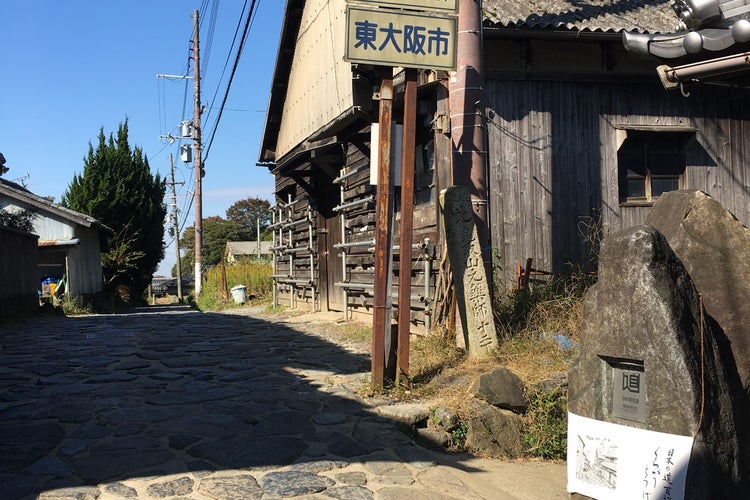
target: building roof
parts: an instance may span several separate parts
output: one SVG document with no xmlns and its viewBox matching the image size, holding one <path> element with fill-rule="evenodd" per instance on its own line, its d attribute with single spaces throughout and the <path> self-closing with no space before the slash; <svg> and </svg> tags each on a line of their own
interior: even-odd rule
<svg viewBox="0 0 750 500">
<path fill-rule="evenodd" d="M 484 15 L 484 25 L 491 28 L 568 30 L 598 32 L 613 32 L 668 33 L 676 30 L 678 19 L 670 4 L 670 0 L 531 0 L 527 1 L 509 0 L 484 0 L 482 4 Z"/>
<path fill-rule="evenodd" d="M 36 195 L 25 188 L 13 182 L 0 178 L 0 195 L 4 195 L 12 199 L 34 208 L 33 209 L 47 212 L 84 227 L 88 228 L 92 227 L 110 233 L 114 232 L 109 228 L 94 218 L 85 214 L 63 207 L 53 202 L 46 198 Z"/>
<path fill-rule="evenodd" d="M 651 34 L 670 33 L 676 31 L 679 20 L 670 5 L 669 0 L 482 0 L 483 25 L 487 31 L 515 31 L 527 36 L 540 31 L 565 31 L 575 33 L 607 33 L 609 37 L 622 32 Z M 281 117 L 302 15 L 306 0 L 287 0 L 267 111 L 258 165 L 269 168 L 274 166 Z"/>
<path fill-rule="evenodd" d="M 258 251 L 258 245 L 257 241 L 228 241 L 226 245 L 227 253 L 230 253 L 235 256 L 244 255 L 256 255 Z M 261 241 L 261 254 L 267 254 L 271 253 L 271 248 L 273 245 L 273 241 Z"/>
</svg>

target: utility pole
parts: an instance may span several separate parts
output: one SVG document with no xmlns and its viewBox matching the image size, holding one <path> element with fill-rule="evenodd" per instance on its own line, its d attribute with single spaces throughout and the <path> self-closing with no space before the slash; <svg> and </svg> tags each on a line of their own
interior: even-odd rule
<svg viewBox="0 0 750 500">
<path fill-rule="evenodd" d="M 199 39 L 199 12 L 196 8 L 194 15 L 193 55 L 194 63 L 194 121 L 193 125 L 195 186 L 194 201 L 195 220 L 194 231 L 195 235 L 194 254 L 195 269 L 194 273 L 195 283 L 195 298 L 200 296 L 202 285 L 202 181 L 203 171 L 201 157 L 202 152 L 201 137 L 201 126 L 200 122 L 201 116 L 200 93 L 200 62 Z"/>
<path fill-rule="evenodd" d="M 459 0 L 457 63 L 457 70 L 449 85 L 450 103 L 453 173 L 453 184 L 464 186 L 469 190 L 483 256 L 488 282 L 492 284 L 491 273 L 491 245 L 489 237 L 488 193 L 486 173 L 487 146 L 485 137 L 486 131 L 483 112 L 484 100 L 482 60 L 481 0 Z"/>
<path fill-rule="evenodd" d="M 171 152 L 169 156 L 170 166 L 170 184 L 172 188 L 172 209 L 174 226 L 173 227 L 176 252 L 177 289 L 178 300 L 182 301 L 182 283 L 181 260 L 179 241 L 179 226 L 177 204 L 176 190 L 175 188 L 176 184 L 184 184 L 184 182 L 176 183 L 174 177 L 173 156 Z"/>
</svg>

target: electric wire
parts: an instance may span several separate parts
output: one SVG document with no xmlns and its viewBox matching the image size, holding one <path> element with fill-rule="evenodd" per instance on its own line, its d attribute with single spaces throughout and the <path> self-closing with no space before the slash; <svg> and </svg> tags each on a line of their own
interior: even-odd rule
<svg viewBox="0 0 750 500">
<path fill-rule="evenodd" d="M 255 17 L 257 0 L 253 0 L 245 20 L 241 38 L 236 53 L 234 62 L 217 118 L 210 135 L 210 140 L 203 159 L 207 159 L 209 151 L 217 130 L 239 62 L 243 50 L 247 39 L 247 35 Z M 207 69 L 210 57 L 218 14 L 219 0 L 211 0 L 211 15 L 205 15 L 210 0 L 203 0 L 199 12 L 204 13 L 199 24 L 199 30 L 208 17 L 208 33 L 206 39 L 206 48 L 203 60 Z M 243 18 L 247 9 L 247 0 L 245 0 L 225 62 L 206 119 L 210 117 L 211 110 L 216 109 L 214 105 L 236 44 Z M 178 227 L 177 234 L 173 235 L 165 248 L 170 247 L 183 231 L 190 218 L 195 196 L 183 196 L 183 192 L 178 192 L 177 196 L 183 197 L 182 210 L 178 210 Z M 160 129 L 162 130 L 166 127 L 167 119 L 166 92 L 163 82 L 158 88 L 160 112 Z M 185 78 L 183 97 L 183 105 L 181 113 L 183 121 L 187 119 L 186 112 L 188 104 L 188 96 L 189 82 Z M 193 45 L 191 37 L 191 43 L 184 74 L 188 75 L 191 69 Z M 193 182 L 194 172 L 191 168 L 189 181 L 184 181 L 184 186 Z M 168 141 L 155 156 L 157 156 L 169 145 Z M 185 178 L 185 174 L 179 167 L 175 169 Z M 182 137 L 178 136 L 178 147 L 182 144 Z M 205 69 L 201 78 L 205 78 L 206 73 Z"/>
<path fill-rule="evenodd" d="M 219 111 L 216 122 L 212 131 L 210 139 L 206 148 L 205 157 L 204 159 L 207 160 L 209 156 L 212 144 L 216 133 L 228 98 L 231 85 L 235 75 L 250 28 L 255 15 L 256 0 L 253 0 L 247 15 L 243 32 L 242 38 L 238 47 L 237 53 L 224 96 Z"/>
<path fill-rule="evenodd" d="M 209 121 L 219 90 L 229 64 L 242 24 L 242 20 L 244 16 L 247 6 L 247 0 L 245 0 L 237 23 L 230 47 L 228 51 L 220 77 L 219 77 L 217 86 L 212 98 L 211 104 L 208 108 L 208 112 L 206 116 L 206 122 Z"/>
</svg>

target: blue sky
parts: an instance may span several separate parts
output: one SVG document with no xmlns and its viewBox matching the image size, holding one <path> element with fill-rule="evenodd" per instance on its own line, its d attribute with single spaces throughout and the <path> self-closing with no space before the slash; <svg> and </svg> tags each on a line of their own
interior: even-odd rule
<svg viewBox="0 0 750 500">
<path fill-rule="evenodd" d="M 3 0 L 0 6 L 0 148 L 11 170 L 3 177 L 23 184 L 38 196 L 52 196 L 58 201 L 75 174 L 83 172 L 83 159 L 102 126 L 106 134 L 116 132 L 118 125 L 128 118 L 130 145 L 141 147 L 148 158 L 152 171 L 168 178 L 170 151 L 175 158 L 177 187 L 180 219 L 193 226 L 194 218 L 187 202 L 193 190 L 192 164 L 180 163 L 178 142 L 170 146 L 159 135 L 177 133 L 180 120 L 193 117 L 192 80 L 157 79 L 156 74 L 185 75 L 193 26 L 192 11 L 201 8 L 201 42 L 202 104 L 208 108 L 203 116 L 204 145 L 214 127 L 234 60 L 230 48 L 245 2 L 238 0 L 134 0 L 122 1 L 66 0 Z M 236 201 L 255 195 L 272 201 L 273 178 L 266 169 L 256 166 L 262 135 L 285 1 L 281 0 L 256 0 L 256 13 L 205 168 L 203 187 L 203 216 L 225 216 L 225 210 Z M 175 260 L 174 246 L 169 246 L 158 273 L 167 274 Z M 209 30 L 213 18 L 213 37 Z"/>
</svg>

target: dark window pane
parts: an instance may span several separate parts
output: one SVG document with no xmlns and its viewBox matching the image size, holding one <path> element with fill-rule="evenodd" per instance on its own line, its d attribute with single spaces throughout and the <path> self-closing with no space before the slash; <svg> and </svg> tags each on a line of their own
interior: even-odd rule
<svg viewBox="0 0 750 500">
<path fill-rule="evenodd" d="M 631 171 L 640 175 L 645 175 L 645 152 L 642 140 L 629 138 L 625 140 L 618 152 L 618 164 L 621 170 L 626 169 Z"/>
<path fill-rule="evenodd" d="M 648 167 L 652 174 L 679 174 L 683 170 L 682 165 L 682 157 L 679 138 L 672 134 L 657 134 L 649 137 L 647 143 L 647 161 Z"/>
<path fill-rule="evenodd" d="M 645 169 L 627 169 L 627 170 L 626 174 L 628 178 L 637 178 L 635 177 L 645 178 Z"/>
<path fill-rule="evenodd" d="M 659 196 L 666 192 L 677 190 L 679 189 L 679 177 L 657 177 L 651 179 L 651 191 L 653 197 Z"/>
<path fill-rule="evenodd" d="M 644 180 L 640 179 L 628 179 L 627 184 L 627 198 L 645 198 L 645 184 Z"/>
</svg>

